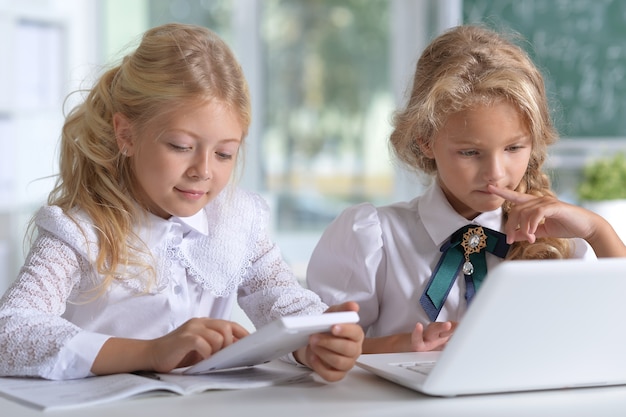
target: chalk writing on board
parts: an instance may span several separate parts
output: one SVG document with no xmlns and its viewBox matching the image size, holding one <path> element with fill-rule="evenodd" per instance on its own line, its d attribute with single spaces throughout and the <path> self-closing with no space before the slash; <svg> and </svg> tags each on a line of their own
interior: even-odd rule
<svg viewBox="0 0 626 417">
<path fill-rule="evenodd" d="M 463 5 L 464 22 L 469 23 L 482 22 L 499 30 L 512 29 L 522 35 L 526 42 L 521 44 L 528 52 L 544 74 L 549 95 L 553 106 L 555 123 L 563 136 L 572 137 L 626 137 L 626 0 L 464 0 Z"/>
</svg>

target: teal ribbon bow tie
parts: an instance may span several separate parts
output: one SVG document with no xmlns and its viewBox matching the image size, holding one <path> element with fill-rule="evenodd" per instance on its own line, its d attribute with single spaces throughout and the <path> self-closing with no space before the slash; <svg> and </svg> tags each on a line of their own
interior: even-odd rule
<svg viewBox="0 0 626 417">
<path fill-rule="evenodd" d="M 431 321 L 435 321 L 459 272 L 463 270 L 466 283 L 466 290 L 465 297 L 468 303 L 479 288 L 487 273 L 485 250 L 501 258 L 505 257 L 508 252 L 510 245 L 506 243 L 506 234 L 477 225 L 466 225 L 452 234 L 449 240 L 444 243 L 441 248 L 442 255 L 420 299 L 421 304 Z"/>
</svg>

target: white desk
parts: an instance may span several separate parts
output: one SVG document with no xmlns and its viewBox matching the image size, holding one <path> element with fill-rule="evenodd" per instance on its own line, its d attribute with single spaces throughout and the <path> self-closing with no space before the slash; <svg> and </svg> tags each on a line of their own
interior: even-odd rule
<svg viewBox="0 0 626 417">
<path fill-rule="evenodd" d="M 535 417 L 617 416 L 622 417 L 626 415 L 626 386 L 618 387 L 580 389 L 526 393 L 440 398 L 424 396 L 381 379 L 356 367 L 344 380 L 331 384 L 311 382 L 285 386 L 234 391 L 213 391 L 181 397 L 173 395 L 154 397 L 135 398 L 101 405 L 68 410 L 42 412 L 0 397 L 0 415 L 4 417 L 56 416 L 71 417 L 110 417 L 141 416 L 158 417 L 257 416 L 261 417 L 286 416 L 290 417 L 365 416 L 457 417 L 461 416 L 500 417 L 530 416 Z"/>
</svg>

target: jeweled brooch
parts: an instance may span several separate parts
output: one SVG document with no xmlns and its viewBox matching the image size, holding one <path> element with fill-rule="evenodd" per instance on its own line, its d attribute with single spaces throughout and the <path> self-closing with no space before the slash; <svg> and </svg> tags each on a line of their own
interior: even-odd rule
<svg viewBox="0 0 626 417">
<path fill-rule="evenodd" d="M 486 241 L 487 237 L 484 232 L 482 226 L 478 226 L 473 228 L 469 228 L 463 235 L 463 239 L 461 244 L 464 249 L 464 253 L 465 261 L 462 267 L 463 273 L 466 275 L 472 275 L 474 271 L 474 267 L 469 258 L 469 255 L 473 253 L 479 253 L 482 249 L 486 248 Z"/>
</svg>

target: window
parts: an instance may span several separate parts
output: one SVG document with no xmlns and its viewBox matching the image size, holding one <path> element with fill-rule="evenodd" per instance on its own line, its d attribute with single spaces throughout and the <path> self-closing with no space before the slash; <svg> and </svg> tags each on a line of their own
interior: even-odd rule
<svg viewBox="0 0 626 417">
<path fill-rule="evenodd" d="M 389 2 L 385 0 L 363 2 L 358 0 L 293 1 L 289 0 L 276 0 L 263 3 L 261 33 L 263 44 L 266 87 L 263 99 L 261 154 L 262 188 L 275 197 L 278 230 L 313 230 L 325 227 L 343 207 L 361 201 L 384 201 L 391 197 L 393 175 L 386 147 L 389 115 L 393 107 L 393 98 L 389 81 Z"/>
</svg>

